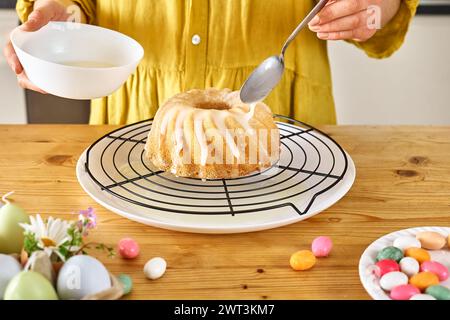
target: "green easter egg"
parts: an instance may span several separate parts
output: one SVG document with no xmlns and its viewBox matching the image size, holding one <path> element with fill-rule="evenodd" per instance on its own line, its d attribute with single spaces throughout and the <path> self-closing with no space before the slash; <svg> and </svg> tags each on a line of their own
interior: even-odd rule
<svg viewBox="0 0 450 320">
<path fill-rule="evenodd" d="M 29 217 L 25 211 L 20 207 L 14 204 L 10 204 L 6 204 L 0 208 L 0 253 L 9 254 L 16 253 L 20 253 L 22 249 L 24 240 L 24 232 L 23 228 L 19 226 L 19 223 L 29 223 Z"/>
<path fill-rule="evenodd" d="M 431 286 L 426 289 L 426 293 L 432 296 L 438 300 L 450 300 L 450 289 L 447 288 L 440 285 L 433 285 L 435 286 Z"/>
<path fill-rule="evenodd" d="M 391 247 L 386 247 L 379 252 L 376 258 L 376 262 L 383 260 L 389 259 L 390 260 L 394 260 L 398 262 L 404 257 L 403 252 L 402 250 L 396 247 L 390 246 Z"/>
<path fill-rule="evenodd" d="M 5 300 L 58 300 L 58 297 L 54 288 L 50 282 L 42 275 L 39 273 L 31 271 L 22 271 L 13 278 L 9 283 L 6 289 L 4 297 Z"/>
<path fill-rule="evenodd" d="M 129 294 L 132 290 L 133 283 L 131 277 L 125 274 L 120 274 L 118 277 L 119 280 L 122 284 L 124 288 L 124 293 L 125 295 Z"/>
</svg>

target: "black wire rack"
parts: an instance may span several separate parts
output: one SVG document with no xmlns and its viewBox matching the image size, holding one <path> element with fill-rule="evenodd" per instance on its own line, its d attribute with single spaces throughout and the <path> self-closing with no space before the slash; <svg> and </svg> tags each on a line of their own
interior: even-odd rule
<svg viewBox="0 0 450 320">
<path fill-rule="evenodd" d="M 276 114 L 275 119 L 280 130 L 281 156 L 279 163 L 264 171 L 233 179 L 223 179 L 205 180 L 176 177 L 170 173 L 157 170 L 145 156 L 144 148 L 153 120 L 143 121 L 117 129 L 97 140 L 86 152 L 85 170 L 101 190 L 122 201 L 161 212 L 194 215 L 234 215 L 262 212 L 269 210 L 290 207 L 299 215 L 306 215 L 320 195 L 331 191 L 344 177 L 348 169 L 348 158 L 343 148 L 329 136 L 317 129 L 302 122 Z"/>
</svg>

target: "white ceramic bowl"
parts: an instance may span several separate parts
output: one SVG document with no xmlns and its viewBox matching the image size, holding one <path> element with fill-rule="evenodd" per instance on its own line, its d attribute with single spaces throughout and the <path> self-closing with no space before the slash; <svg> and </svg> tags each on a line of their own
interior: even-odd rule
<svg viewBox="0 0 450 320">
<path fill-rule="evenodd" d="M 26 32 L 17 27 L 11 34 L 11 40 L 17 55 L 30 81 L 43 90 L 57 96 L 74 99 L 91 99 L 108 96 L 119 88 L 136 68 L 143 57 L 144 51 L 141 45 L 132 38 L 115 31 L 91 25 L 66 22 L 52 22 L 35 32 Z"/>
</svg>

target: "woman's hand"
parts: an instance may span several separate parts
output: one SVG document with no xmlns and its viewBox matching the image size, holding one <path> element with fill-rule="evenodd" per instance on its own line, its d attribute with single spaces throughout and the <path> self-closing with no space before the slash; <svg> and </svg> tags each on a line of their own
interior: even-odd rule
<svg viewBox="0 0 450 320">
<path fill-rule="evenodd" d="M 38 30 L 51 21 L 69 21 L 74 12 L 68 9 L 70 5 L 75 5 L 73 2 L 64 0 L 37 0 L 34 5 L 33 11 L 29 16 L 27 21 L 18 28 L 29 32 Z M 31 83 L 31 82 L 26 75 L 22 66 L 15 52 L 11 41 L 9 41 L 3 51 L 7 61 L 12 70 L 16 73 L 18 82 L 21 87 L 43 93 L 45 92 Z M 85 18 L 81 15 L 82 19 Z"/>
<path fill-rule="evenodd" d="M 376 21 L 379 21 L 379 28 L 388 23 L 395 15 L 399 9 L 401 0 L 331 0 L 319 14 L 310 22 L 309 26 L 310 30 L 317 33 L 318 38 L 325 40 L 348 40 L 365 41 L 371 38 L 377 31 Z"/>
</svg>

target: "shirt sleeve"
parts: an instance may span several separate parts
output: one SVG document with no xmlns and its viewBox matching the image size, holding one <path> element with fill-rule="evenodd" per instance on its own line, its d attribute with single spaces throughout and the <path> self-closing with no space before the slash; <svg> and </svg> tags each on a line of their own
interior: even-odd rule
<svg viewBox="0 0 450 320">
<path fill-rule="evenodd" d="M 18 0 L 16 4 L 16 11 L 18 15 L 20 20 L 22 23 L 26 21 L 27 20 L 29 15 L 33 10 L 34 0 Z"/>
<path fill-rule="evenodd" d="M 400 48 L 403 43 L 409 27 L 409 25 L 416 12 L 419 0 L 402 0 L 400 6 L 399 10 L 392 20 L 385 26 L 381 29 L 371 38 L 364 42 L 348 41 L 363 50 L 364 50 L 369 57 L 381 59 L 391 56 L 396 51 Z"/>
<path fill-rule="evenodd" d="M 87 19 L 87 23 L 93 24 L 95 20 L 95 9 L 96 7 L 95 0 L 71 0 L 79 6 L 84 13 Z M 18 0 L 16 6 L 16 11 L 22 23 L 26 21 L 29 15 L 33 10 L 35 0 Z"/>
<path fill-rule="evenodd" d="M 92 24 L 95 22 L 96 12 L 96 5 L 95 0 L 71 0 L 75 3 L 78 4 L 85 14 L 87 21 L 88 24 Z"/>
</svg>

